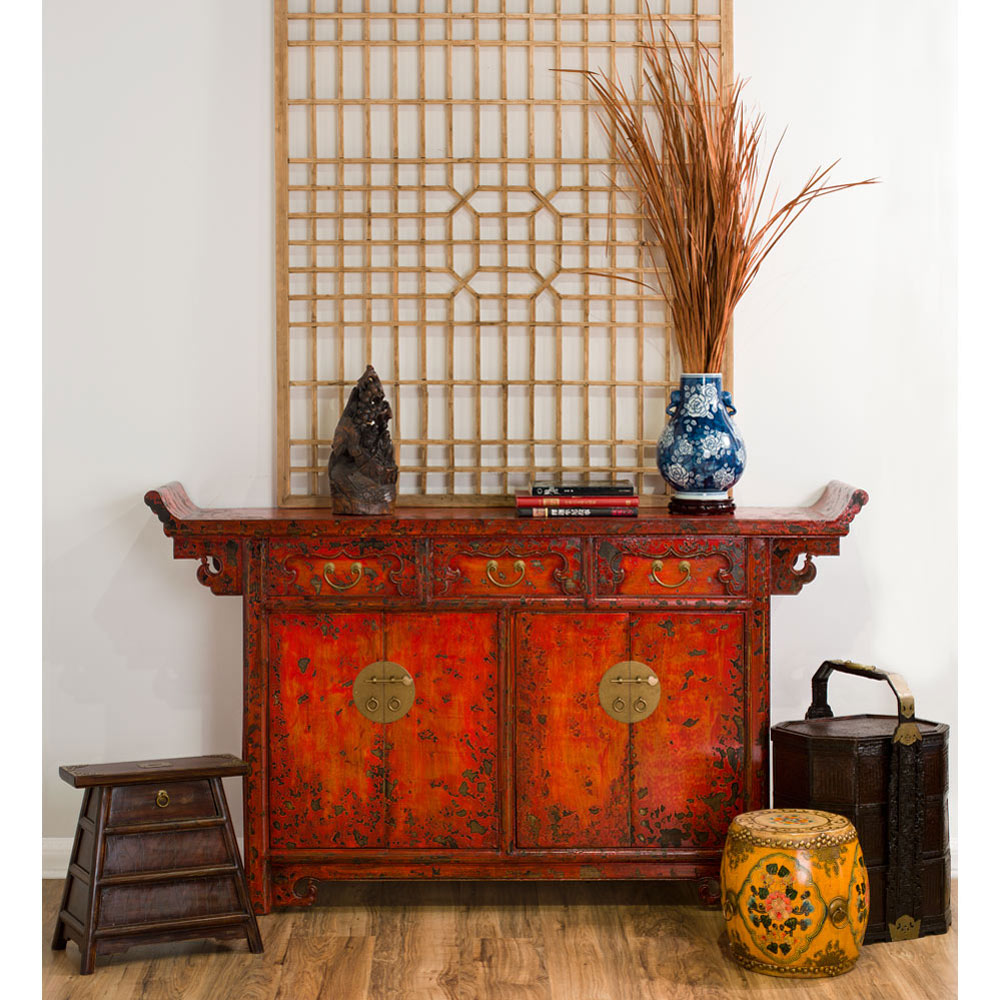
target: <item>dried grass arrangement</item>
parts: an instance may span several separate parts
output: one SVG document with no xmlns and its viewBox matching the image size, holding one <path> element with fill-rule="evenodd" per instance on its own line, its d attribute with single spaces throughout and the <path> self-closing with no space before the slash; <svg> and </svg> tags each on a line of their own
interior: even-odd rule
<svg viewBox="0 0 1000 1000">
<path fill-rule="evenodd" d="M 645 53 L 644 81 L 650 106 L 629 95 L 621 81 L 593 71 L 582 71 L 604 107 L 601 123 L 628 182 L 614 185 L 637 196 L 646 231 L 643 241 L 652 259 L 658 290 L 671 303 L 675 332 L 684 370 L 691 372 L 720 372 L 735 306 L 751 284 L 764 260 L 806 207 L 816 199 L 849 188 L 878 182 L 876 178 L 837 184 L 825 182 L 837 162 L 813 172 L 796 194 L 779 204 L 777 190 L 765 205 L 779 141 L 760 176 L 764 115 L 748 110 L 742 102 L 744 79 L 721 89 L 709 50 L 696 41 L 687 55 L 671 30 L 661 29 L 658 41 L 642 43 Z M 651 18 L 648 36 L 656 38 Z"/>
</svg>

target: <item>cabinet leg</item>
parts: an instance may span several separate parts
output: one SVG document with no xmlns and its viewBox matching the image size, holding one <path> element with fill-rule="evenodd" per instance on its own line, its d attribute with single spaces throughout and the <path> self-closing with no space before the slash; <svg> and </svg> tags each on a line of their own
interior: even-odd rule
<svg viewBox="0 0 1000 1000">
<path fill-rule="evenodd" d="M 719 907 L 721 900 L 721 886 L 718 878 L 712 877 L 702 877 L 698 882 L 698 892 L 702 905 L 709 908 L 715 908 Z"/>
</svg>

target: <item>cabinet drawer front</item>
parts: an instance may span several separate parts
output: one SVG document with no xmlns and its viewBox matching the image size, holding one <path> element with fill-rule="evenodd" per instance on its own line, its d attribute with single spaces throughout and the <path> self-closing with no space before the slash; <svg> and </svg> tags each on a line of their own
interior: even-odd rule
<svg viewBox="0 0 1000 1000">
<path fill-rule="evenodd" d="M 418 577 L 415 549 L 411 543 L 370 540 L 339 543 L 327 541 L 275 542 L 270 543 L 265 582 L 267 595 L 280 596 L 336 597 L 348 600 L 357 599 L 415 597 L 418 592 Z"/>
<path fill-rule="evenodd" d="M 116 787 L 112 789 L 109 825 L 120 825 L 132 823 L 165 822 L 214 817 L 219 815 L 209 780 L 155 783 Z"/>
<path fill-rule="evenodd" d="M 478 541 L 434 542 L 431 551 L 433 597 L 438 598 L 482 597 L 489 598 L 541 598 L 557 596 L 583 596 L 582 547 L 579 539 L 556 539 L 540 541 L 509 539 Z"/>
<path fill-rule="evenodd" d="M 692 596 L 737 595 L 745 592 L 745 548 L 743 540 L 728 538 L 683 539 L 639 538 L 603 539 L 597 547 L 597 595 L 626 595 L 663 598 Z"/>
</svg>

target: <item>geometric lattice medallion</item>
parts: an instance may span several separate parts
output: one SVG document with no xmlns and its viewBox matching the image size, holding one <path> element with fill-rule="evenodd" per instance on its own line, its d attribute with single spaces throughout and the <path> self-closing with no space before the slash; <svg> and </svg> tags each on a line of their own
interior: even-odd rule
<svg viewBox="0 0 1000 1000">
<path fill-rule="evenodd" d="M 275 0 L 278 501 L 286 506 L 323 502 L 330 438 L 351 388 L 369 362 L 376 366 L 393 409 L 401 502 L 474 502 L 510 494 L 536 478 L 572 482 L 632 479 L 643 493 L 664 492 L 653 451 L 676 370 L 667 309 L 643 286 L 589 274 L 607 269 L 640 279 L 648 267 L 631 197 L 613 192 L 614 164 L 583 79 L 561 70 L 606 68 L 626 81 L 640 80 L 645 0 Z M 730 75 L 731 0 L 650 0 L 654 21 L 667 20 L 682 43 L 697 39 L 718 53 L 722 76 Z"/>
</svg>

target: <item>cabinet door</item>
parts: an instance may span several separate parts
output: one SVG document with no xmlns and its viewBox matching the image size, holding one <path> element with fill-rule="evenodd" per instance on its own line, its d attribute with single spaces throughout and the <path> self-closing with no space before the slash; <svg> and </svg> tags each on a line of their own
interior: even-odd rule
<svg viewBox="0 0 1000 1000">
<path fill-rule="evenodd" d="M 414 679 L 415 702 L 405 716 L 385 726 L 387 846 L 403 848 L 491 848 L 499 845 L 496 775 L 498 726 L 497 706 L 498 621 L 495 613 L 386 614 L 386 659 L 403 665 Z"/>
<path fill-rule="evenodd" d="M 744 808 L 744 729 L 743 614 L 737 613 L 652 612 L 627 614 L 518 614 L 515 629 L 516 781 L 517 839 L 518 847 L 605 847 L 721 848 L 730 819 Z M 626 659 L 650 665 L 660 684 L 660 702 L 646 719 L 628 724 L 612 719 L 599 701 L 599 681 L 608 668 Z"/>
<path fill-rule="evenodd" d="M 598 684 L 605 670 L 628 657 L 628 614 L 589 614 L 523 613 L 516 616 L 514 648 L 515 674 L 516 830 L 519 847 L 599 847 L 628 846 L 630 805 L 628 780 L 629 727 L 610 718 L 599 704 Z"/>
<path fill-rule="evenodd" d="M 278 613 L 269 616 L 269 751 L 270 843 L 277 848 L 310 847 L 381 847 L 384 840 L 383 766 L 383 728 L 366 719 L 352 704 L 352 686 L 359 669 L 382 658 L 383 632 L 380 614 L 314 614 Z"/>
<path fill-rule="evenodd" d="M 638 613 L 630 616 L 630 658 L 649 665 L 660 679 L 661 699 L 651 716 L 631 726 L 631 823 L 635 846 L 688 847 L 722 847 L 730 820 L 744 809 L 744 616 L 740 613 Z"/>
</svg>

